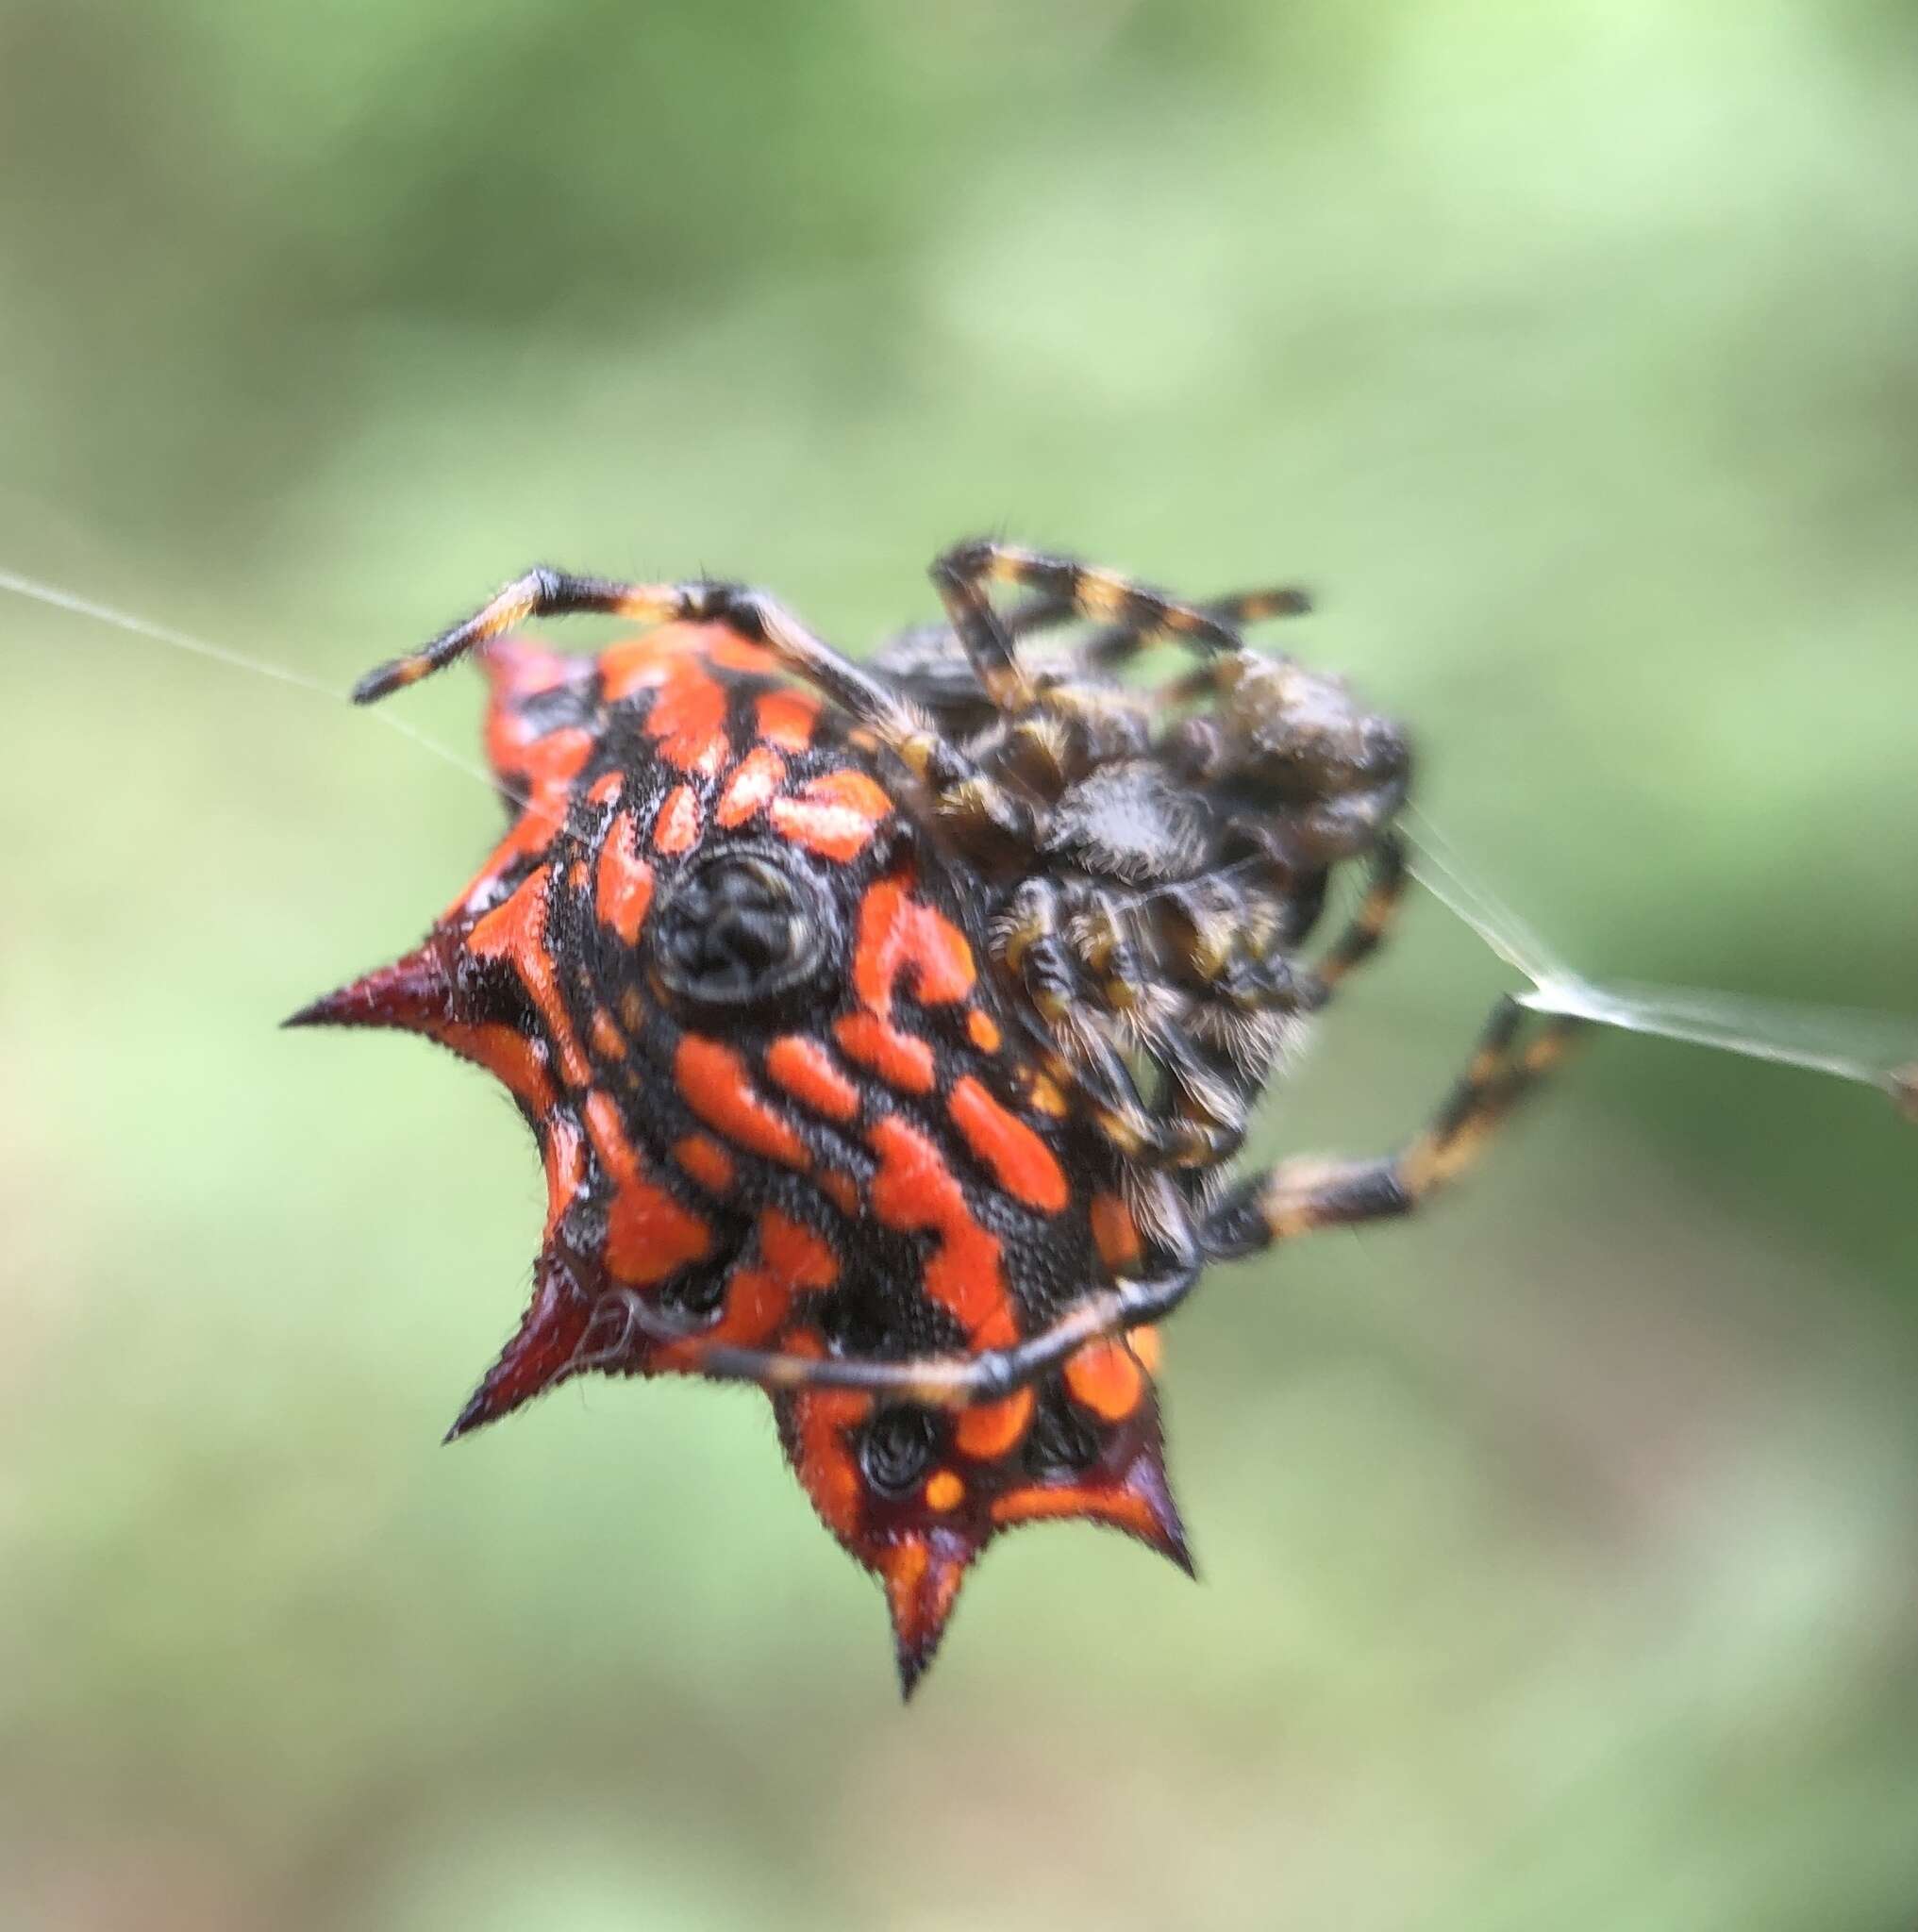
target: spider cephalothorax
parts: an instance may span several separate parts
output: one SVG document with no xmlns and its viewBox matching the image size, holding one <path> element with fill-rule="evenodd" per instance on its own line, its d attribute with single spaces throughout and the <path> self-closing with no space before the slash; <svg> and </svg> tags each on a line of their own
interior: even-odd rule
<svg viewBox="0 0 1918 1932">
<path fill-rule="evenodd" d="M 487 748 L 514 811 L 508 835 L 412 954 L 313 1004 L 296 1021 L 415 1029 L 490 1069 L 513 1091 L 542 1148 L 549 1205 L 531 1307 L 453 1427 L 460 1435 L 574 1374 L 684 1372 L 759 1383 L 773 1398 L 786 1452 L 825 1523 L 886 1587 L 908 1690 L 933 1654 L 965 1570 L 998 1529 L 1041 1516 L 1085 1517 L 1121 1528 L 1189 1565 L 1160 1453 L 1154 1321 L 1181 1301 L 1204 1266 L 1313 1227 L 1403 1211 L 1454 1170 L 1558 1048 L 1557 1032 L 1514 1047 L 1515 1013 L 1501 1011 L 1446 1108 L 1402 1154 L 1370 1162 L 1295 1162 L 1235 1184 L 1228 1174 L 1250 1111 L 1306 1019 L 1378 941 L 1403 884 L 1404 740 L 1331 681 L 1242 645 L 1235 625 L 1300 607 L 1291 591 L 1192 607 L 1065 560 L 979 542 L 934 565 L 949 625 L 905 634 L 863 669 L 839 657 L 762 594 L 718 583 L 646 587 L 533 571 L 432 645 L 362 681 L 365 701 L 477 648 L 492 685 Z M 605 610 L 659 625 L 592 658 L 559 655 L 506 634 L 531 616 Z M 1366 858 L 1373 883 L 1347 930 L 1315 960 L 1303 954 L 1335 865 Z M 1197 667 L 1157 690 L 1126 683 L 1126 659 L 1159 637 L 1194 646 Z M 1014 638 L 1082 619 L 1103 628 L 1025 662 Z M 985 598 L 994 578 L 1037 593 L 1005 618 Z"/>
</svg>

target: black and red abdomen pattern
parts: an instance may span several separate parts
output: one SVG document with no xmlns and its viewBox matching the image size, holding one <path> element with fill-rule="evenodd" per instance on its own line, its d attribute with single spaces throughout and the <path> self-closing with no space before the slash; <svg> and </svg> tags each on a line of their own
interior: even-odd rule
<svg viewBox="0 0 1918 1932">
<path fill-rule="evenodd" d="M 717 627 L 671 625 L 584 659 L 506 640 L 489 649 L 489 755 L 516 805 L 509 833 L 414 955 L 324 1001 L 309 1017 L 412 1026 L 489 1067 L 513 1091 L 542 1144 L 550 1198 L 533 1307 L 457 1425 L 475 1427 L 582 1369 L 696 1372 L 709 1344 L 885 1358 L 1008 1348 L 1139 1262 L 1139 1245 L 1106 1142 L 1076 1123 L 980 964 L 980 904 L 911 808 L 906 786 L 808 692 L 780 682 L 768 653 Z M 1091 1344 L 1033 1390 L 951 1415 L 890 1409 L 842 1391 L 778 1396 L 782 1441 L 823 1520 L 885 1582 L 909 1676 L 930 1657 L 966 1565 L 998 1528 L 1041 1515 L 1083 1515 L 1118 1525 L 1184 1559 L 1160 1462 L 1149 1334 Z M 629 1321 L 633 1298 L 671 1315 L 687 1339 L 661 1342 Z"/>
<path fill-rule="evenodd" d="M 739 1219 L 773 1206 L 839 1240 L 858 1225 L 876 1251 L 841 1269 L 836 1318 L 878 1352 L 1007 1346 L 1049 1319 L 1099 1274 L 1086 1192 L 1073 1188 L 1070 1124 L 1042 1110 L 1052 1091 L 1009 1046 L 992 989 L 981 981 L 963 899 L 868 766 L 852 754 L 809 697 L 776 682 L 754 648 L 726 638 L 696 654 L 670 631 L 609 653 L 585 676 L 543 654 L 493 655 L 499 689 L 492 742 L 530 776 L 565 768 L 568 808 L 544 843 L 514 854 L 510 873 L 481 876 L 467 952 L 509 970 L 556 1078 L 561 1110 L 575 1113 L 600 1170 L 639 1175 L 618 1218 L 646 1230 L 607 1250 L 614 1280 L 646 1287 L 700 1258 L 687 1218 Z M 822 927 L 820 971 L 786 994 L 744 1009 L 677 998 L 661 951 L 680 922 L 688 884 L 721 857 L 770 852 L 802 883 L 807 919 Z M 572 673 L 561 685 L 547 682 L 555 662 Z"/>
</svg>

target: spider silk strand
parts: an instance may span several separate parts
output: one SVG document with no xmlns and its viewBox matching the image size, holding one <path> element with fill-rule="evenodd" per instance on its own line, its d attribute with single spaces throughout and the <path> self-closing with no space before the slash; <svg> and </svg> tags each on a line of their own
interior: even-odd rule
<svg viewBox="0 0 1918 1932">
<path fill-rule="evenodd" d="M 259 658 L 0 567 L 0 590 L 32 602 L 168 645 L 177 651 L 317 694 L 336 704 L 347 705 L 346 694 L 319 679 L 281 664 Z M 492 774 L 390 711 L 377 709 L 370 714 L 380 724 L 495 792 L 502 789 Z"/>
</svg>

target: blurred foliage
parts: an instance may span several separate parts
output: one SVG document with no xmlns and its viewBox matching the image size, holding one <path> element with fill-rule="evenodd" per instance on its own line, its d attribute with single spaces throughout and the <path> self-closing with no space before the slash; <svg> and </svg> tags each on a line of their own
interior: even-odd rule
<svg viewBox="0 0 1918 1932">
<path fill-rule="evenodd" d="M 416 935 L 493 828 L 478 787 L 344 708 L 10 600 L 0 612 L 0 796 L 16 835 L 1 926 L 0 1924 L 107 1928 L 1162 1925 L 1683 1931 L 1909 1926 L 1918 1911 L 1918 1313 L 1910 1286 L 1912 1140 L 1871 1094 L 1678 1048 L 1610 1039 L 1443 1213 L 1216 1277 L 1174 1330 L 1167 1407 L 1204 1589 L 1088 1530 L 1021 1535 L 989 1557 L 916 1707 L 895 1707 L 876 1598 L 810 1522 L 754 1398 L 669 1386 L 574 1389 L 455 1455 L 432 1444 L 516 1313 L 541 1192 L 523 1130 L 481 1079 L 402 1041 L 275 1037 L 276 1016 Z M 1325 605 L 1291 640 L 1416 725 L 1434 819 L 1586 969 L 1918 1012 L 1910 863 L 1918 590 L 1918 15 L 1891 0 L 1576 0 L 1531 9 L 1459 0 L 1058 0 L 231 4 L 3 0 L 0 47 L 0 559 L 342 688 L 526 561 L 754 577 L 854 643 L 927 609 L 922 559 L 981 525 L 1077 549 L 1196 591 L 1301 574 Z M 1380 1145 L 1429 1103 L 1501 979 L 1467 933 L 1425 903 L 1272 1114 L 1267 1145 Z M 475 690 L 455 677 L 403 699 L 405 718 L 470 758 Z"/>
</svg>

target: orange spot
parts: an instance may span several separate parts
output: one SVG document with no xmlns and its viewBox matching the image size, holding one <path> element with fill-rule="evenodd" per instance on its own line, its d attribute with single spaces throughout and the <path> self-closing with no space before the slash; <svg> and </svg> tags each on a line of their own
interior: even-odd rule
<svg viewBox="0 0 1918 1932">
<path fill-rule="evenodd" d="M 849 1057 L 876 1073 L 899 1091 L 928 1093 L 934 1085 L 935 1057 L 928 1041 L 903 1032 L 871 1012 L 856 1012 L 835 1022 L 834 1032 L 841 1047 Z"/>
<path fill-rule="evenodd" d="M 820 701 L 814 694 L 788 688 L 764 693 L 757 704 L 758 735 L 769 744 L 789 752 L 802 752 L 810 746 L 820 712 Z"/>
<path fill-rule="evenodd" d="M 907 881 L 890 876 L 872 886 L 861 904 L 854 957 L 854 984 L 861 1003 L 883 1015 L 890 1012 L 896 985 L 902 974 L 909 975 L 909 991 L 922 1004 L 949 1004 L 964 999 L 974 986 L 976 972 L 971 947 L 962 932 L 933 906 L 910 897 Z"/>
<path fill-rule="evenodd" d="M 534 1119 L 544 1117 L 557 1104 L 543 1047 L 509 1027 L 497 1024 L 443 1023 L 432 1028 L 432 1037 L 458 1055 L 484 1068 L 501 1080 Z"/>
<path fill-rule="evenodd" d="M 766 1070 L 773 1080 L 793 1097 L 826 1117 L 847 1123 L 858 1113 L 859 1090 L 838 1068 L 826 1049 L 808 1035 L 788 1035 L 775 1041 L 766 1053 Z"/>
<path fill-rule="evenodd" d="M 598 856 L 595 887 L 595 908 L 598 920 L 628 945 L 634 944 L 650 905 L 654 885 L 653 870 L 637 849 L 637 826 L 631 815 L 622 814 L 611 823 Z"/>
<path fill-rule="evenodd" d="M 774 801 L 768 816 L 775 828 L 790 841 L 822 857 L 842 862 L 856 857 L 871 840 L 876 825 L 892 812 L 892 801 L 876 780 L 851 768 L 841 768 L 811 780 L 797 794 Z"/>
<path fill-rule="evenodd" d="M 1038 1109 L 1054 1118 L 1062 1118 L 1068 1113 L 1068 1106 L 1063 1092 L 1052 1079 L 1042 1074 L 1034 1074 L 1030 1082 L 1030 1100 Z"/>
<path fill-rule="evenodd" d="M 595 1051 L 605 1059 L 620 1059 L 625 1058 L 627 1048 L 625 1037 L 619 1030 L 609 1012 L 604 1008 L 596 1008 L 592 1015 L 590 1030 Z"/>
<path fill-rule="evenodd" d="M 858 1469 L 846 1442 L 846 1432 L 871 1412 L 872 1399 L 852 1391 L 818 1391 L 793 1396 L 792 1404 L 795 1472 L 826 1527 L 849 1541 L 859 1527 L 863 1491 Z M 824 1352 L 815 1337 L 802 1332 L 784 1343 L 790 1352 L 814 1357 Z"/>
<path fill-rule="evenodd" d="M 701 809 L 697 797 L 686 784 L 679 784 L 669 795 L 660 809 L 653 830 L 653 847 L 663 855 L 677 855 L 691 848 L 699 838 L 702 823 Z"/>
<path fill-rule="evenodd" d="M 787 1324 L 792 1296 L 788 1287 L 764 1269 L 745 1265 L 734 1267 L 726 1279 L 723 1313 L 718 1321 L 697 1336 L 665 1345 L 657 1356 L 657 1368 L 697 1372 L 704 1350 L 713 1343 L 755 1347 L 771 1341 Z"/>
<path fill-rule="evenodd" d="M 758 1095 L 742 1057 L 714 1040 L 690 1034 L 682 1038 L 675 1055 L 674 1076 L 681 1094 L 693 1113 L 736 1144 L 803 1171 L 809 1163 L 804 1145 L 791 1125 Z"/>
<path fill-rule="evenodd" d="M 1028 1387 L 999 1402 L 969 1407 L 959 1411 L 953 1438 L 960 1453 L 974 1460 L 994 1460 L 1011 1449 L 1025 1433 L 1036 1402 L 1033 1391 Z"/>
<path fill-rule="evenodd" d="M 566 877 L 566 886 L 569 891 L 575 893 L 583 893 L 587 886 L 587 867 L 584 859 L 575 858 L 569 866 Z"/>
<path fill-rule="evenodd" d="M 612 704 L 644 691 L 658 688 L 673 675 L 676 665 L 699 655 L 710 640 L 723 634 L 715 626 L 683 623 L 669 623 L 638 637 L 619 641 L 599 655 L 598 661 L 603 703 Z"/>
<path fill-rule="evenodd" d="M 542 1017 L 559 1060 L 562 1078 L 575 1086 L 585 1086 L 591 1076 L 559 990 L 554 965 L 545 941 L 550 868 L 542 867 L 528 875 L 509 899 L 475 924 L 466 941 L 467 952 L 481 959 L 504 958 L 513 967 Z"/>
<path fill-rule="evenodd" d="M 848 1220 L 858 1220 L 859 1212 L 859 1203 L 857 1186 L 850 1174 L 838 1171 L 828 1171 L 819 1174 L 819 1185 L 842 1214 Z"/>
<path fill-rule="evenodd" d="M 490 684 L 492 700 L 499 705 L 551 690 L 564 684 L 583 681 L 592 675 L 592 659 L 552 649 L 535 640 L 520 635 L 509 635 L 492 640 L 478 648 L 475 658 Z"/>
<path fill-rule="evenodd" d="M 692 1134 L 680 1139 L 673 1148 L 674 1158 L 680 1167 L 712 1192 L 725 1193 L 731 1188 L 734 1178 L 734 1165 L 731 1158 L 716 1141 L 705 1134 Z"/>
<path fill-rule="evenodd" d="M 1068 1358 L 1062 1371 L 1066 1389 L 1076 1401 L 1108 1422 L 1118 1422 L 1134 1411 L 1143 1391 L 1144 1376 L 1139 1363 L 1121 1340 L 1104 1337 L 1085 1344 Z"/>
<path fill-rule="evenodd" d="M 658 744 L 661 758 L 679 771 L 715 777 L 731 750 L 726 734 L 726 692 L 695 656 L 686 655 L 675 660 L 657 691 L 643 727 L 646 735 Z"/>
<path fill-rule="evenodd" d="M 658 1358 L 659 1367 L 697 1369 L 701 1352 L 714 1342 L 755 1347 L 772 1340 L 786 1325 L 795 1295 L 830 1286 L 839 1272 L 830 1249 L 807 1228 L 771 1208 L 759 1218 L 759 1262 L 734 1268 L 727 1277 L 723 1318 L 701 1336 L 666 1347 Z"/>
<path fill-rule="evenodd" d="M 1142 1243 L 1129 1208 L 1119 1194 L 1103 1192 L 1094 1196 L 1090 1205 L 1091 1228 L 1098 1253 L 1109 1268 L 1116 1271 L 1135 1267 L 1142 1257 Z"/>
<path fill-rule="evenodd" d="M 1053 1152 L 1033 1129 L 1006 1110 L 976 1078 L 966 1074 L 954 1085 L 949 1103 L 950 1115 L 973 1153 L 992 1171 L 1002 1189 L 1026 1204 L 1048 1214 L 1063 1209 L 1070 1196 L 1066 1178 Z"/>
<path fill-rule="evenodd" d="M 785 764 L 778 753 L 761 745 L 752 750 L 737 767 L 715 808 L 715 821 L 723 827 L 733 828 L 753 817 L 775 795 L 785 775 Z"/>
<path fill-rule="evenodd" d="M 1030 1487 L 1006 1492 L 993 1501 L 991 1513 L 994 1524 L 1005 1525 L 1047 1518 L 1078 1517 L 1109 1524 L 1158 1547 L 1162 1542 L 1163 1527 L 1146 1500 L 1126 1490 L 1070 1486 L 1054 1488 Z"/>
<path fill-rule="evenodd" d="M 543 1238 L 550 1242 L 560 1218 L 582 1186 L 586 1173 L 585 1141 L 577 1125 L 570 1115 L 556 1109 L 544 1117 L 542 1158 L 548 1194 L 548 1208 Z"/>
<path fill-rule="evenodd" d="M 1127 1332 L 1126 1341 L 1134 1356 L 1148 1375 L 1156 1375 L 1162 1360 L 1162 1342 L 1158 1327 L 1143 1324 Z"/>
<path fill-rule="evenodd" d="M 1017 1328 L 1008 1301 L 999 1242 L 975 1220 L 960 1187 L 931 1141 L 893 1115 L 876 1122 L 868 1137 L 880 1163 L 870 1189 L 874 1214 L 887 1226 L 905 1232 L 931 1231 L 938 1239 L 923 1274 L 925 1291 L 952 1313 L 976 1347 L 1001 1347 L 1017 1341 Z"/>
<path fill-rule="evenodd" d="M 537 653 L 540 671 L 536 676 L 521 671 L 509 684 L 495 683 L 486 724 L 486 747 L 490 760 L 502 776 L 522 782 L 575 777 L 591 752 L 593 734 L 584 725 L 574 724 L 542 731 L 526 714 L 517 700 L 591 676 L 590 661 L 561 654 Z"/>
<path fill-rule="evenodd" d="M 830 1287 L 839 1277 L 839 1264 L 831 1248 L 815 1231 L 770 1208 L 761 1214 L 759 1224 L 759 1250 L 768 1267 L 793 1290 L 809 1291 Z"/>
<path fill-rule="evenodd" d="M 957 1507 L 964 1499 L 964 1485 L 959 1476 L 950 1471 L 942 1470 L 928 1478 L 925 1486 L 925 1499 L 929 1508 L 941 1513 L 947 1513 Z"/>
<path fill-rule="evenodd" d="M 904 1537 L 881 1546 L 870 1561 L 880 1572 L 900 1653 L 913 1672 L 923 1668 L 948 1619 L 976 1545 L 954 1530 L 940 1528 L 927 1535 Z"/>
<path fill-rule="evenodd" d="M 746 640 L 721 625 L 703 627 L 709 633 L 704 651 L 710 662 L 725 669 L 756 675 L 776 675 L 778 670 L 777 659 L 768 648 Z"/>
<path fill-rule="evenodd" d="M 592 733 L 574 726 L 538 737 L 508 709 L 496 704 L 489 717 L 488 746 L 492 763 L 525 802 L 509 833 L 442 914 L 442 920 L 458 917 L 487 893 L 487 889 L 523 859 L 545 852 L 563 826 L 569 810 L 572 785 L 595 745 Z M 548 657 L 546 661 L 563 666 L 585 660 Z"/>
<path fill-rule="evenodd" d="M 510 774 L 521 778 L 530 790 L 549 794 L 572 782 L 586 762 L 594 745 L 593 735 L 582 726 L 571 726 L 538 737 L 527 737 L 517 745 L 517 759 L 494 759 L 503 765 L 510 764 Z M 493 749 L 499 749 L 495 733 Z"/>
<path fill-rule="evenodd" d="M 592 802 L 604 805 L 616 801 L 622 790 L 622 775 L 616 772 L 608 772 L 595 780 L 589 789 L 587 795 Z"/>
<path fill-rule="evenodd" d="M 902 980 L 922 1004 L 950 1004 L 966 998 L 975 981 L 974 957 L 962 932 L 933 907 L 911 897 L 905 880 L 892 876 L 873 886 L 861 902 L 853 959 L 853 985 L 864 1011 L 844 1017 L 834 1028 L 842 1050 L 901 1091 L 921 1094 L 931 1091 L 936 1064 L 930 1044 L 892 1024 L 894 991 Z"/>
<path fill-rule="evenodd" d="M 662 1280 L 682 1266 L 704 1257 L 710 1245 L 710 1233 L 705 1223 L 675 1201 L 671 1194 L 647 1176 L 625 1132 L 615 1105 L 604 1091 L 596 1091 L 588 1095 L 584 1108 L 587 1130 L 615 1188 L 609 1208 L 604 1259 L 610 1274 L 625 1284 L 646 1285 Z"/>
<path fill-rule="evenodd" d="M 973 1008 L 967 1016 L 967 1030 L 973 1041 L 981 1051 L 990 1054 L 997 1053 L 1003 1042 L 1002 1031 L 994 1020 L 981 1009 Z"/>
<path fill-rule="evenodd" d="M 917 1591 L 928 1567 L 929 1551 L 923 1539 L 906 1539 L 890 1549 L 883 1564 L 885 1583 L 897 1618 L 905 1614 L 901 1603 L 909 1604 Z"/>
</svg>

